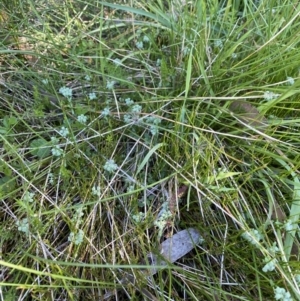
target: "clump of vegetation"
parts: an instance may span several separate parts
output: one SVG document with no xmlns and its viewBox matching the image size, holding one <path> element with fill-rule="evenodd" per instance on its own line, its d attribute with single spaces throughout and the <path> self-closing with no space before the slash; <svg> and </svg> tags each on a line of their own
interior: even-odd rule
<svg viewBox="0 0 300 301">
<path fill-rule="evenodd" d="M 300 56 L 298 48 L 300 38 L 298 32 L 300 5 L 291 0 L 273 1 L 262 0 L 202 1 L 104 1 L 3 0 L 0 5 L 1 40 L 0 53 L 0 140 L 1 250 L 2 282 L 0 300 L 140 300 L 152 298 L 162 300 L 300 300 L 299 233 L 300 196 L 299 187 L 299 108 L 298 93 Z M 185 256 L 148 277 L 141 269 L 151 265 L 146 254 L 158 254 L 163 241 L 190 227 L 201 234 L 201 243 Z M 132 281 L 122 281 L 129 272 Z"/>
</svg>

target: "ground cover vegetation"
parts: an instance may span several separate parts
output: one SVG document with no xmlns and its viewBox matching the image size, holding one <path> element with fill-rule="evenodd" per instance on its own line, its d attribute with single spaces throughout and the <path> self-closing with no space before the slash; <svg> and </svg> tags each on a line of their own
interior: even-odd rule
<svg viewBox="0 0 300 301">
<path fill-rule="evenodd" d="M 299 232 L 300 196 L 299 166 L 300 160 L 299 44 L 300 3 L 289 0 L 218 0 L 195 1 L 173 0 L 140 1 L 130 0 L 101 1 L 93 0 L 1 0 L 0 7 L 0 249 L 1 279 L 0 300 L 296 300 L 300 300 Z M 158 255 L 163 243 L 185 229 L 193 229 L 202 236 L 190 252 L 153 273 L 145 274 L 145 267 L 152 265 L 146 258 L 150 251 Z"/>
</svg>

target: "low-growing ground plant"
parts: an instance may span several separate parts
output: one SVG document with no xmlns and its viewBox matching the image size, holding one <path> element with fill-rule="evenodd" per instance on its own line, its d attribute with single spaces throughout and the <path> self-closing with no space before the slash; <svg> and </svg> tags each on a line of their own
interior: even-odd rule
<svg viewBox="0 0 300 301">
<path fill-rule="evenodd" d="M 0 300 L 283 300 L 300 300 L 299 231 L 300 198 L 299 159 L 299 136 L 300 106 L 298 91 L 300 58 L 299 49 L 299 26 L 300 4 L 290 0 L 231 1 L 213 0 L 122 1 L 72 0 L 3 0 L 0 4 L 0 161 L 1 273 Z M 198 239 L 189 253 L 175 259 L 162 253 L 167 245 L 172 254 L 179 245 L 170 243 L 173 237 L 188 240 L 192 230 Z M 149 260 L 149 254 L 164 258 L 164 265 L 147 274 L 147 270 L 159 262 Z"/>
</svg>

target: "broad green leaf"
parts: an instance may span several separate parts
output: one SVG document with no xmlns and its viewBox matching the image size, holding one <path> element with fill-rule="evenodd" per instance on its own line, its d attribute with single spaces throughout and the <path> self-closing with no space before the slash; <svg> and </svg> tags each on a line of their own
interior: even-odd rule
<svg viewBox="0 0 300 301">
<path fill-rule="evenodd" d="M 36 156 L 41 159 L 46 157 L 50 155 L 51 148 L 49 144 L 49 142 L 42 138 L 40 138 L 33 140 L 30 144 L 31 151 L 30 149 L 31 154 Z"/>
</svg>

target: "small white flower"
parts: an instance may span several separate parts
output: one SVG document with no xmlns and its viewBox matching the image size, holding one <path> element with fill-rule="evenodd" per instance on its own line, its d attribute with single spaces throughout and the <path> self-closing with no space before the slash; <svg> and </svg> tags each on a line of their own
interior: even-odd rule
<svg viewBox="0 0 300 301">
<path fill-rule="evenodd" d="M 56 146 L 51 149 L 52 155 L 56 157 L 60 157 L 63 153 L 63 151 L 58 144 L 57 146 Z"/>
<path fill-rule="evenodd" d="M 214 46 L 220 48 L 224 47 L 223 46 L 223 44 L 222 40 L 218 39 L 214 41 Z"/>
<path fill-rule="evenodd" d="M 141 50 L 141 48 L 142 50 L 144 46 L 142 41 L 138 41 L 137 43 L 136 41 L 136 47 Z"/>
<path fill-rule="evenodd" d="M 84 234 L 83 230 L 79 230 L 76 234 L 73 232 L 71 232 L 68 238 L 69 241 L 75 243 L 73 244 L 78 245 L 83 242 Z"/>
<path fill-rule="evenodd" d="M 77 117 L 77 121 L 83 124 L 86 124 L 87 120 L 87 116 L 86 116 L 82 114 Z"/>
<path fill-rule="evenodd" d="M 276 244 L 276 242 L 274 242 L 272 246 L 272 247 L 269 248 L 269 251 L 272 256 L 275 256 L 276 252 L 279 252 L 280 251 Z"/>
<path fill-rule="evenodd" d="M 255 229 L 249 229 L 249 231 L 244 232 L 242 235 L 243 238 L 249 242 L 254 245 L 258 245 L 259 241 L 264 239 L 264 238 L 263 234 L 259 231 Z"/>
<path fill-rule="evenodd" d="M 299 286 L 300 282 L 300 274 L 296 274 L 295 277 L 295 279 Z"/>
<path fill-rule="evenodd" d="M 133 218 L 134 222 L 138 224 L 139 223 L 145 219 L 145 213 L 141 212 L 137 213 L 139 214 L 133 215 L 132 216 L 132 220 Z"/>
<path fill-rule="evenodd" d="M 18 230 L 21 232 L 23 232 L 28 235 L 29 233 L 29 226 L 28 219 L 26 218 L 22 219 L 21 221 L 17 221 L 16 224 L 18 226 Z"/>
<path fill-rule="evenodd" d="M 283 300 L 285 293 L 286 292 L 284 288 L 276 287 L 274 291 L 275 293 L 275 299 L 278 300 Z"/>
<path fill-rule="evenodd" d="M 141 113 L 142 107 L 143 106 L 138 105 L 134 105 L 133 107 L 132 105 L 131 112 L 134 113 Z"/>
<path fill-rule="evenodd" d="M 72 89 L 69 88 L 64 86 L 65 87 L 61 87 L 59 90 L 59 94 L 60 93 L 65 97 L 69 99 L 73 98 L 72 97 Z"/>
<path fill-rule="evenodd" d="M 287 84 L 292 85 L 294 85 L 295 82 L 294 78 L 290 77 L 287 77 Z"/>
<path fill-rule="evenodd" d="M 89 99 L 92 100 L 96 99 L 96 93 L 95 92 L 91 92 L 90 94 L 89 92 Z"/>
<path fill-rule="evenodd" d="M 125 114 L 123 118 L 125 123 L 129 123 L 133 122 L 133 119 L 131 115 L 127 114 Z"/>
<path fill-rule="evenodd" d="M 93 186 L 92 189 L 92 195 L 99 197 L 101 196 L 101 190 L 100 186 Z"/>
<path fill-rule="evenodd" d="M 110 173 L 115 172 L 113 171 L 117 170 L 118 166 L 114 161 L 113 159 L 109 159 L 105 164 L 103 168 L 105 168 L 103 169 Z"/>
<path fill-rule="evenodd" d="M 51 143 L 54 145 L 58 144 L 59 140 L 59 139 L 53 136 L 51 138 Z"/>
<path fill-rule="evenodd" d="M 285 290 L 284 288 L 276 287 L 274 291 L 275 295 L 275 299 L 277 300 L 286 301 L 291 301 L 293 300 L 290 293 Z"/>
<path fill-rule="evenodd" d="M 108 107 L 104 108 L 104 109 L 101 114 L 101 116 L 106 117 L 110 115 L 110 109 L 111 108 Z"/>
<path fill-rule="evenodd" d="M 126 105 L 129 106 L 133 105 L 134 103 L 134 102 L 131 98 L 127 98 L 124 100 Z"/>
<path fill-rule="evenodd" d="M 31 202 L 29 203 L 33 202 L 35 193 L 33 193 L 26 191 L 23 197 L 24 202 Z"/>
<path fill-rule="evenodd" d="M 266 101 L 270 101 L 279 97 L 281 95 L 277 94 L 273 93 L 274 92 L 266 91 L 264 94 L 264 98 Z"/>
<path fill-rule="evenodd" d="M 172 218 L 172 214 L 167 205 L 167 208 L 166 206 L 162 206 L 162 208 L 158 214 L 157 217 L 157 221 L 165 221 L 169 219 L 171 216 Z"/>
<path fill-rule="evenodd" d="M 159 212 L 158 217 L 154 222 L 154 225 L 159 228 L 158 237 L 160 238 L 162 235 L 162 233 L 168 221 L 168 219 L 172 217 L 172 213 L 168 209 L 162 208 L 163 209 Z"/>
<path fill-rule="evenodd" d="M 154 125 L 157 125 L 161 123 L 161 119 L 155 116 L 150 116 L 146 118 L 146 122 Z"/>
<path fill-rule="evenodd" d="M 112 90 L 113 89 L 115 84 L 116 84 L 116 81 L 107 81 L 106 87 L 108 90 Z"/>
<path fill-rule="evenodd" d="M 262 271 L 266 273 L 267 272 L 275 270 L 277 261 L 275 258 L 271 259 L 270 257 L 266 257 L 264 261 L 265 263 L 266 261 L 266 265 L 263 267 Z"/>
<path fill-rule="evenodd" d="M 42 82 L 45 86 L 46 85 L 49 83 L 48 79 L 43 79 Z"/>
<path fill-rule="evenodd" d="M 72 219 L 78 223 L 78 222 L 81 223 L 82 223 L 81 217 L 82 218 L 84 216 L 83 207 L 82 205 L 77 208 L 75 213 Z"/>
<path fill-rule="evenodd" d="M 158 126 L 154 125 L 151 125 L 150 127 L 150 131 L 152 135 L 153 136 L 157 135 L 159 133 L 159 129 Z"/>
<path fill-rule="evenodd" d="M 90 81 L 91 79 L 89 75 L 86 75 L 85 78 L 86 81 Z"/>
<path fill-rule="evenodd" d="M 66 138 L 69 133 L 69 130 L 67 128 L 63 126 L 59 132 L 59 133 L 62 137 Z"/>
<path fill-rule="evenodd" d="M 74 232 L 70 232 L 68 239 L 68 241 L 71 241 L 71 243 L 74 239 L 75 233 Z"/>
<path fill-rule="evenodd" d="M 293 299 L 290 293 L 291 292 L 285 292 L 284 301 L 293 301 Z"/>
<path fill-rule="evenodd" d="M 143 42 L 148 43 L 150 41 L 149 37 L 145 35 L 143 38 Z"/>
<path fill-rule="evenodd" d="M 235 59 L 237 58 L 237 54 L 236 53 L 232 53 L 232 58 Z"/>
<path fill-rule="evenodd" d="M 54 177 L 53 173 L 49 173 L 49 183 L 53 185 L 54 183 Z"/>
</svg>

